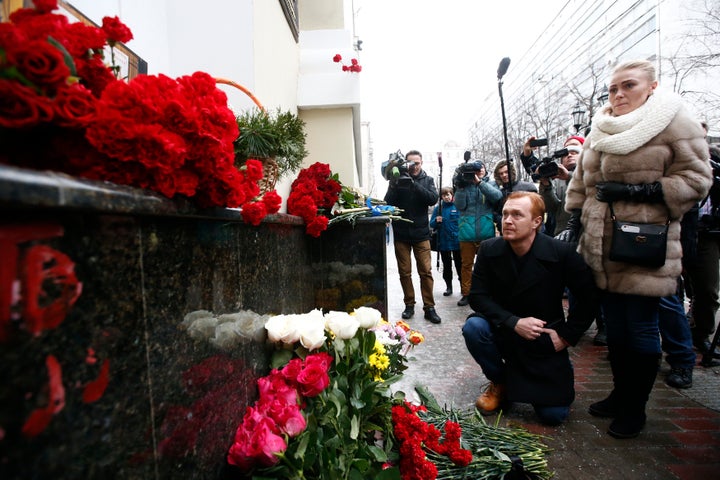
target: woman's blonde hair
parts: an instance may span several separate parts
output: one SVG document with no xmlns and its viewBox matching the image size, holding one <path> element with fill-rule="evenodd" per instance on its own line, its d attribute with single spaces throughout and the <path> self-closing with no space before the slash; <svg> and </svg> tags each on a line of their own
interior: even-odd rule
<svg viewBox="0 0 720 480">
<path fill-rule="evenodd" d="M 648 77 L 650 82 L 656 81 L 656 70 L 655 66 L 652 62 L 645 60 L 632 60 L 630 61 L 626 61 L 619 64 L 615 67 L 613 71 L 613 75 L 618 72 L 633 69 L 638 69 L 644 72 Z"/>
</svg>

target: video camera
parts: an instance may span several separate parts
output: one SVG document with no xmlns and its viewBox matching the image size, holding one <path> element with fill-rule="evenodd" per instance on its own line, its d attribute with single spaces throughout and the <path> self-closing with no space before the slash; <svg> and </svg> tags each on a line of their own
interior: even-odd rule
<svg viewBox="0 0 720 480">
<path fill-rule="evenodd" d="M 538 178 L 549 178 L 558 175 L 559 171 L 558 162 L 557 164 L 556 159 L 563 158 L 569 154 L 568 148 L 563 148 L 563 149 L 555 151 L 551 157 L 544 157 L 539 163 L 536 167 L 538 174 Z"/>
<path fill-rule="evenodd" d="M 484 166 L 480 161 L 473 161 L 462 164 L 458 167 L 454 176 L 453 183 L 456 188 L 462 188 L 474 184 L 476 175 Z"/>
<path fill-rule="evenodd" d="M 381 175 L 387 180 L 393 183 L 400 188 L 409 187 L 413 182 L 409 172 L 409 165 L 401 151 L 399 151 L 389 154 L 389 159 L 381 164 Z"/>
</svg>

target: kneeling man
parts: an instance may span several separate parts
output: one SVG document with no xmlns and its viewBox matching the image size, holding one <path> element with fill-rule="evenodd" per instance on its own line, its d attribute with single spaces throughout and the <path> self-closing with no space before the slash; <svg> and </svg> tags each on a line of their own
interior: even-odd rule
<svg viewBox="0 0 720 480">
<path fill-rule="evenodd" d="M 558 425 L 566 419 L 575 396 L 573 370 L 566 347 L 576 344 L 595 318 L 599 302 L 599 295 L 590 269 L 575 249 L 577 245 L 560 241 L 541 233 L 545 209 L 541 195 L 529 192 L 512 192 L 502 208 L 502 236 L 483 241 L 475 263 L 469 300 L 474 313 L 469 316 L 463 328 L 463 334 L 468 349 L 491 383 L 485 392 L 477 399 L 476 406 L 482 413 L 490 413 L 498 409 L 504 401 L 531 403 L 541 422 L 550 425 Z M 566 286 L 576 300 L 565 319 L 562 299 Z"/>
</svg>

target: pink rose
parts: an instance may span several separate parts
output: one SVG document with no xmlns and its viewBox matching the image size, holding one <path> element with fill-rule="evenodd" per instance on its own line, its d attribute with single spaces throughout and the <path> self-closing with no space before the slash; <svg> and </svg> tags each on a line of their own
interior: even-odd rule
<svg viewBox="0 0 720 480">
<path fill-rule="evenodd" d="M 295 437 L 305 430 L 306 426 L 306 421 L 302 413 L 299 405 L 295 404 L 288 404 L 277 400 L 265 406 L 267 415 L 274 421 L 277 428 L 291 437 Z"/>
<path fill-rule="evenodd" d="M 278 454 L 284 453 L 287 449 L 287 445 L 284 438 L 274 433 L 275 426 L 269 418 L 266 418 L 257 425 L 252 434 L 253 452 L 259 463 L 264 466 L 272 466 L 279 462 Z"/>
<path fill-rule="evenodd" d="M 274 370 L 268 375 L 257 380 L 260 398 L 259 403 L 263 404 L 277 400 L 287 404 L 298 404 L 297 392 L 293 386 L 288 384 L 287 379 L 276 370 Z"/>
</svg>

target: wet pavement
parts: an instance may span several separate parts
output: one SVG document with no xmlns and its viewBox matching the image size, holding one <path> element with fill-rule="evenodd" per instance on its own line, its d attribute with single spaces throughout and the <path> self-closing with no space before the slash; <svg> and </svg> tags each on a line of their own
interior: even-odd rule
<svg viewBox="0 0 720 480">
<path fill-rule="evenodd" d="M 593 345 L 594 323 L 576 347 L 571 348 L 571 356 L 575 369 L 576 398 L 567 422 L 559 427 L 547 427 L 538 423 L 530 405 L 516 404 L 500 417 L 500 425 L 520 425 L 533 432 L 547 436 L 544 441 L 553 451 L 547 459 L 558 480 L 585 479 L 720 479 L 720 367 L 704 367 L 699 365 L 700 355 L 694 371 L 692 388 L 683 390 L 671 388 L 663 382 L 669 366 L 663 363 L 648 404 L 648 422 L 640 437 L 628 440 L 616 440 L 605 433 L 610 420 L 592 417 L 586 410 L 590 404 L 606 397 L 613 385 L 606 348 Z M 419 304 L 409 323 L 425 335 L 426 341 L 411 352 L 410 356 L 414 358 L 397 388 L 404 391 L 410 399 L 418 399 L 412 388 L 415 383 L 424 384 L 440 403 L 461 410 L 473 409 L 476 398 L 487 380 L 466 349 L 460 330 L 471 307 L 457 307 L 460 287 L 456 277 L 453 283 L 454 294 L 444 298 L 445 284 L 436 266 L 436 253 L 433 252 L 436 309 L 442 320 L 441 324 L 432 324 L 423 318 L 422 303 L 419 296 L 419 283 L 413 261 L 413 278 Z M 388 316 L 390 320 L 399 320 L 404 307 L 392 244 L 387 249 L 388 267 Z M 485 418 L 491 423 L 497 419 L 494 415 Z"/>
</svg>

